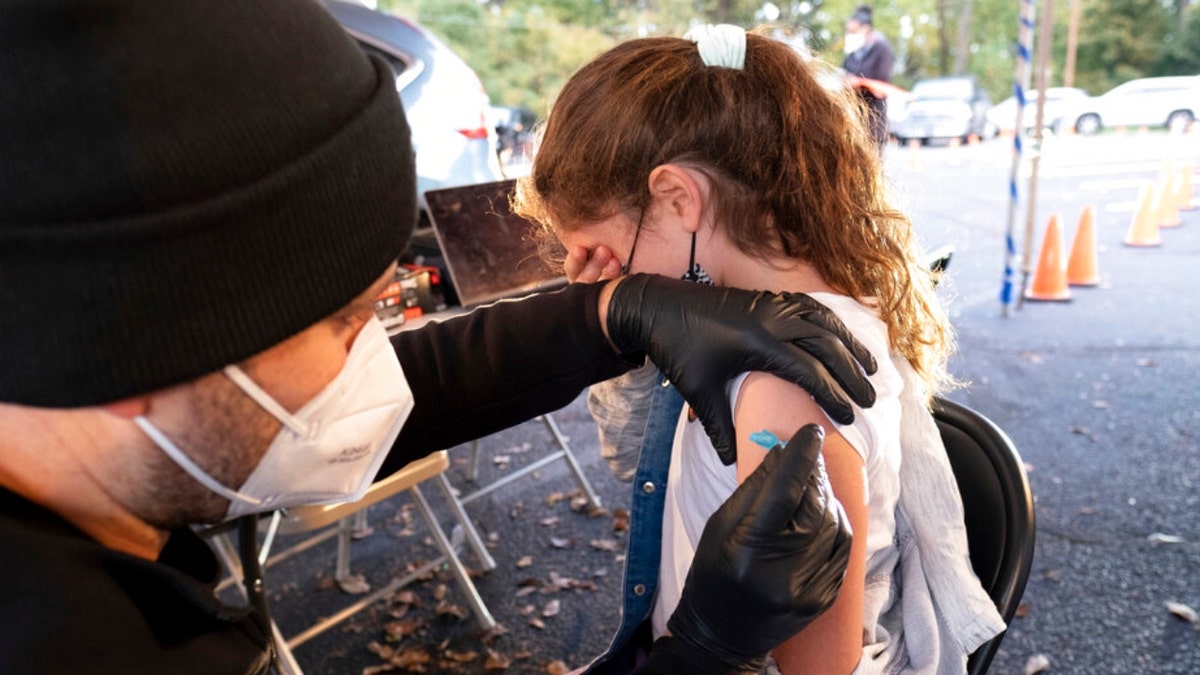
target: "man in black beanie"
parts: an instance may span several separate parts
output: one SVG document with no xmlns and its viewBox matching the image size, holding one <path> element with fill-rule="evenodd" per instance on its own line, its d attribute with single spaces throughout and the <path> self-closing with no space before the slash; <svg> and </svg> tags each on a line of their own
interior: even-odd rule
<svg viewBox="0 0 1200 675">
<path fill-rule="evenodd" d="M 848 399 L 869 406 L 871 358 L 830 315 L 802 295 L 756 294 L 638 275 L 479 309 L 465 317 L 386 337 L 371 302 L 392 274 L 416 217 L 410 136 L 387 64 L 363 53 L 313 0 L 276 0 L 164 3 L 148 0 L 0 0 L 0 83 L 8 94 L 0 112 L 0 620 L 0 673 L 261 673 L 270 667 L 270 641 L 262 614 L 223 606 L 213 598 L 216 559 L 187 526 L 296 505 L 357 499 L 372 481 L 427 453 L 493 432 L 567 404 L 587 385 L 624 372 L 649 357 L 676 383 L 721 448 L 734 436 L 724 384 L 739 371 L 768 370 L 806 386 L 837 420 L 852 416 Z M 679 634 L 660 642 L 648 672 L 726 672 L 752 665 L 773 646 L 765 636 L 792 634 L 831 603 L 840 585 L 850 537 L 818 464 L 819 434 L 807 428 L 777 452 L 710 521 L 680 609 Z"/>
</svg>

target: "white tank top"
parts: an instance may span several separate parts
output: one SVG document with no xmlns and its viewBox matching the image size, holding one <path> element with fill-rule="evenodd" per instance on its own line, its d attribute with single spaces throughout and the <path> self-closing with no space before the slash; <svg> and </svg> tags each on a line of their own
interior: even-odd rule
<svg viewBox="0 0 1200 675">
<path fill-rule="evenodd" d="M 890 355 L 886 326 L 874 311 L 845 296 L 816 292 L 810 296 L 830 308 L 877 360 L 877 372 L 869 378 L 876 391 L 876 403 L 869 409 L 854 408 L 855 420 L 851 425 L 834 424 L 850 445 L 862 456 L 866 468 L 868 504 L 867 561 L 868 594 L 872 588 L 872 576 L 887 577 L 880 591 L 886 593 L 898 555 L 895 543 L 895 511 L 899 495 L 900 441 L 900 413 L 899 394 L 903 384 Z M 737 487 L 736 465 L 723 466 L 699 421 L 688 422 L 686 406 L 677 426 L 666 489 L 658 591 L 652 616 L 653 633 L 656 639 L 665 633 L 667 620 L 676 607 L 706 521 Z M 734 407 L 747 374 L 742 374 L 730 383 L 730 402 Z M 868 597 L 867 607 L 874 605 Z"/>
</svg>

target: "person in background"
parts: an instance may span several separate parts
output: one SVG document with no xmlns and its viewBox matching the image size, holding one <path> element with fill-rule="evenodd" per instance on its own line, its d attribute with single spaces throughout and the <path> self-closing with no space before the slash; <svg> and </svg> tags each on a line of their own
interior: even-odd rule
<svg viewBox="0 0 1200 675">
<path fill-rule="evenodd" d="M 649 635 L 656 639 L 676 633 L 678 605 L 705 521 L 784 437 L 811 423 L 826 431 L 823 456 L 833 491 L 845 508 L 855 535 L 843 589 L 831 609 L 796 634 L 779 636 L 766 670 L 785 673 L 964 673 L 967 654 L 1005 628 L 969 565 L 961 503 L 928 403 L 944 382 L 953 333 L 919 253 L 908 218 L 888 204 L 879 160 L 849 91 L 827 92 L 814 71 L 789 46 L 731 25 L 693 28 L 684 38 L 646 38 L 622 43 L 585 65 L 565 84 L 548 117 L 531 175 L 518 181 L 516 210 L 537 221 L 568 251 L 564 267 L 575 281 L 591 281 L 627 272 L 656 274 L 701 285 L 804 293 L 836 314 L 875 356 L 879 368 L 871 377 L 878 400 L 845 425 L 827 416 L 804 390 L 765 373 L 743 373 L 729 385 L 736 441 L 727 454 L 712 445 L 689 407 L 665 421 L 654 407 L 678 411 L 655 391 L 639 429 L 622 429 L 641 441 L 640 449 L 617 454 L 638 459 L 625 577 L 638 579 L 626 598 L 622 626 L 609 651 L 592 666 L 596 673 L 622 672 L 629 647 Z M 644 471 L 665 478 L 666 493 L 655 502 L 637 495 Z"/>
<path fill-rule="evenodd" d="M 270 670 L 273 642 L 263 607 L 228 607 L 213 597 L 219 569 L 215 556 L 189 527 L 299 505 L 354 501 L 378 478 L 434 451 L 502 429 L 570 403 L 587 385 L 624 373 L 649 357 L 696 406 L 720 448 L 734 438 L 725 383 L 739 371 L 764 369 L 805 385 L 843 421 L 872 401 L 870 355 L 835 318 L 802 296 L 708 288 L 639 274 L 483 308 L 463 317 L 388 336 L 373 310 L 373 300 L 390 280 L 417 218 L 413 144 L 388 64 L 364 53 L 318 3 L 308 0 L 215 1 L 165 5 L 157 0 L 4 0 L 0 15 L 0 85 L 17 95 L 0 108 L 0 606 L 0 672 L 27 675 L 246 675 Z M 808 624 L 835 600 L 844 574 L 851 534 L 817 460 L 822 435 L 812 427 L 798 432 L 710 522 L 673 635 L 656 649 L 645 672 L 735 673 L 765 655 L 773 635 Z"/>
<path fill-rule="evenodd" d="M 889 83 L 893 73 L 894 53 L 886 37 L 873 28 L 873 9 L 866 4 L 857 7 L 850 18 L 845 22 L 844 51 L 845 55 L 842 66 L 847 76 L 848 83 L 856 89 L 865 108 L 867 119 L 867 127 L 880 152 L 888 139 L 886 96 L 881 88 L 869 81 Z"/>
</svg>

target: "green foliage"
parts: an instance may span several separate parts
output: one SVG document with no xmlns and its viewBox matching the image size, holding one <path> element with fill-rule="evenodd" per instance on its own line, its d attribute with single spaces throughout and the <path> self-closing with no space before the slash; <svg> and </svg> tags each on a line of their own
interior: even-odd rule
<svg viewBox="0 0 1200 675">
<path fill-rule="evenodd" d="M 1200 73 L 1200 4 L 1189 6 L 1182 21 L 1175 24 L 1175 30 L 1168 35 L 1160 58 L 1154 67 L 1153 75 L 1188 75 Z"/>
<path fill-rule="evenodd" d="M 643 35 L 680 35 L 696 22 L 726 22 L 751 27 L 768 20 L 785 35 L 800 37 L 815 54 L 836 65 L 842 62 L 843 23 L 862 0 L 561 0 L 380 0 L 380 7 L 414 19 L 443 39 L 476 70 L 494 104 L 525 105 L 541 115 L 569 76 L 592 57 L 620 41 Z M 1014 77 L 1020 0 L 877 0 L 872 3 L 876 29 L 889 38 L 897 57 L 893 81 L 908 88 L 919 79 L 949 72 L 954 58 L 953 45 L 960 15 L 970 7 L 970 45 L 967 66 L 997 102 L 1010 94 Z M 1200 73 L 1200 11 L 1187 0 L 1080 0 L 1083 4 L 1076 69 L 1076 84 L 1096 94 L 1135 76 Z M 1059 0 L 1054 5 L 1055 23 L 1050 85 L 1061 85 L 1070 0 Z"/>
<path fill-rule="evenodd" d="M 1089 0 L 1085 4 L 1079 35 L 1077 84 L 1095 94 L 1101 93 L 1122 82 L 1152 74 L 1152 69 L 1161 57 L 1165 37 L 1168 33 L 1171 21 L 1169 10 L 1158 0 Z"/>
</svg>

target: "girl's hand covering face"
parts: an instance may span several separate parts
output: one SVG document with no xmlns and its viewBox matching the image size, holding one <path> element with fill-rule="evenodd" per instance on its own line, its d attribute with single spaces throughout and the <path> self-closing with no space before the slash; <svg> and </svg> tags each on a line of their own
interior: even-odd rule
<svg viewBox="0 0 1200 675">
<path fill-rule="evenodd" d="M 564 264 L 564 271 L 568 280 L 573 283 L 590 283 L 617 278 L 620 274 L 620 264 L 611 250 L 601 245 L 590 251 L 582 246 L 575 246 L 569 247 Z"/>
</svg>

